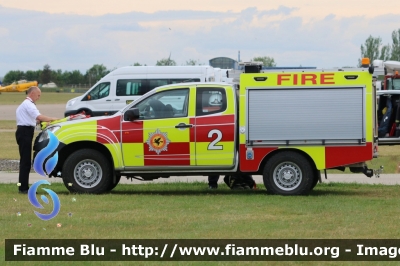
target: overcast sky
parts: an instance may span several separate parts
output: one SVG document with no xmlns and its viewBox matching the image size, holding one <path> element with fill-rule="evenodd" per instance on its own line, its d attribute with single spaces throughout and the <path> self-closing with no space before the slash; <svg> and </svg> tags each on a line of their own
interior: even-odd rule
<svg viewBox="0 0 400 266">
<path fill-rule="evenodd" d="M 142 64 L 153 65 L 159 60 L 169 56 L 181 66 L 190 58 L 207 65 L 209 59 L 222 56 L 229 57 L 237 60 L 239 50 L 241 61 L 247 61 L 256 56 L 269 56 L 274 58 L 278 66 L 312 66 L 326 68 L 349 66 L 356 66 L 360 55 L 360 47 L 370 35 L 382 38 L 384 44 L 391 43 L 391 32 L 400 28 L 400 6 L 395 4 L 384 4 L 370 0 L 301 0 L 273 1 L 251 0 L 204 0 L 200 1 L 154 0 L 150 1 L 122 0 L 107 1 L 91 0 L 59 0 L 55 1 L 43 0 L 0 0 L 0 77 L 5 75 L 9 70 L 39 70 L 47 63 L 54 69 L 69 70 L 79 70 L 83 73 L 95 64 L 103 64 L 109 69 L 129 65 L 138 62 Z"/>
</svg>

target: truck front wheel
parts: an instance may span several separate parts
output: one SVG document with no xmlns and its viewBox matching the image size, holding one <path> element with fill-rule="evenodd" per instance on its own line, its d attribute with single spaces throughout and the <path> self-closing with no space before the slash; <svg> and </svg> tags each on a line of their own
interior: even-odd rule
<svg viewBox="0 0 400 266">
<path fill-rule="evenodd" d="M 63 181 L 68 190 L 72 192 L 98 194 L 108 191 L 112 182 L 112 170 L 109 162 L 105 156 L 96 150 L 90 149 L 83 149 L 74 152 L 68 157 L 63 166 Z"/>
<path fill-rule="evenodd" d="M 121 175 L 116 175 L 115 178 L 115 182 L 111 182 L 110 185 L 110 187 L 106 190 L 109 191 L 110 191 L 114 189 L 118 184 L 121 178 Z"/>
<path fill-rule="evenodd" d="M 266 163 L 263 174 L 263 180 L 267 191 L 273 194 L 286 195 L 304 195 L 309 193 L 314 183 L 314 169 L 305 157 L 293 151 L 285 151 L 274 156 Z"/>
</svg>

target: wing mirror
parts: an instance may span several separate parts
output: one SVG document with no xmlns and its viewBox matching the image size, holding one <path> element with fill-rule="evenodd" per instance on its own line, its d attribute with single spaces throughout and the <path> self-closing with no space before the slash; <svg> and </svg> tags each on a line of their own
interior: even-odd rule
<svg viewBox="0 0 400 266">
<path fill-rule="evenodd" d="M 133 121 L 139 118 L 140 114 L 139 109 L 137 108 L 133 108 L 128 110 L 124 113 L 124 120 L 127 121 Z"/>
</svg>

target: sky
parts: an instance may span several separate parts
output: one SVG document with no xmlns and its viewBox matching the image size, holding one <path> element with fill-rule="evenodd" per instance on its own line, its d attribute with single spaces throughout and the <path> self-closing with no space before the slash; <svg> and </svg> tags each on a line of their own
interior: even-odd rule
<svg viewBox="0 0 400 266">
<path fill-rule="evenodd" d="M 95 64 L 102 64 L 110 69 L 138 63 L 154 66 L 158 60 L 170 57 L 179 65 L 185 65 L 188 60 L 196 60 L 202 64 L 208 64 L 210 59 L 222 56 L 238 60 L 240 50 L 240 60 L 248 61 L 257 56 L 268 56 L 273 58 L 278 66 L 311 66 L 325 69 L 346 66 L 356 66 L 361 55 L 360 47 L 370 35 L 374 37 L 382 37 L 382 44 L 392 44 L 391 33 L 400 28 L 400 8 L 392 4 L 380 4 L 376 1 L 368 0 L 337 0 L 333 1 L 317 0 L 288 0 L 284 1 L 236 0 L 184 0 L 154 0 L 150 1 L 126 0 L 103 1 L 95 0 L 59 0 L 55 1 L 43 0 L 0 0 L 0 77 L 12 70 L 40 70 L 46 63 L 54 70 L 70 71 L 78 70 L 84 73 Z"/>
</svg>

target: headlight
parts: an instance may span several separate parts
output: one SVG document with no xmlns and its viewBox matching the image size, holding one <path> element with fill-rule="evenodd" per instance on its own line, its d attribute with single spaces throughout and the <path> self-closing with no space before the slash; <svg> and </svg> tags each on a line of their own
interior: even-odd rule
<svg viewBox="0 0 400 266">
<path fill-rule="evenodd" d="M 50 131 L 53 133 L 57 131 L 57 130 L 61 128 L 61 126 L 57 125 L 53 125 L 55 126 L 51 126 L 46 129 Z"/>
<path fill-rule="evenodd" d="M 66 107 L 68 107 L 73 106 L 76 100 L 69 100 L 67 103 Z"/>
<path fill-rule="evenodd" d="M 38 142 L 41 142 L 49 138 L 48 135 L 47 130 L 45 130 L 41 132 L 40 135 Z"/>
</svg>

